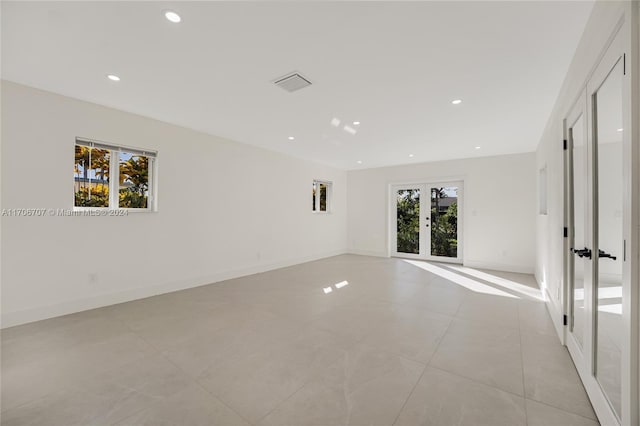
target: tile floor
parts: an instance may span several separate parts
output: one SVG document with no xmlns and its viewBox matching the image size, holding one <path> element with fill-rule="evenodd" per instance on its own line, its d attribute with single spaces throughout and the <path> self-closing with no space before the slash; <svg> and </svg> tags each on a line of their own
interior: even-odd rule
<svg viewBox="0 0 640 426">
<path fill-rule="evenodd" d="M 206 286 L 2 330 L 1 425 L 91 426 L 178 425 L 417 425 L 562 426 L 598 424 L 583 387 L 565 348 L 560 345 L 532 276 L 477 270 L 434 263 L 345 255 Z"/>
</svg>

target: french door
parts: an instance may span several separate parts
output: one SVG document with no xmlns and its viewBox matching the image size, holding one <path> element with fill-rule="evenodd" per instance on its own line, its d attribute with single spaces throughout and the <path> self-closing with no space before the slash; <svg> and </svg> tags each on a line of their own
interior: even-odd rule
<svg viewBox="0 0 640 426">
<path fill-rule="evenodd" d="M 565 120 L 566 145 L 567 221 L 567 251 L 565 266 L 567 273 L 567 346 L 602 425 L 632 424 L 637 421 L 637 375 L 633 374 L 637 365 L 637 348 L 633 344 L 636 325 L 631 321 L 632 291 L 628 252 L 629 246 L 631 209 L 629 144 L 629 85 L 622 40 L 619 35 L 614 40 L 588 82 L 583 94 Z"/>
<path fill-rule="evenodd" d="M 460 214 L 462 203 L 463 189 L 462 182 L 439 182 L 391 186 L 391 252 L 392 256 L 462 263 L 461 224 L 461 218 Z"/>
</svg>

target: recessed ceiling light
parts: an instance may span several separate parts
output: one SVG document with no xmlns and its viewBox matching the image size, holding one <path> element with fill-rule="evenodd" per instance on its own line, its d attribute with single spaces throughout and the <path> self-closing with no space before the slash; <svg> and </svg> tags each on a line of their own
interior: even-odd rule
<svg viewBox="0 0 640 426">
<path fill-rule="evenodd" d="M 353 124 L 356 125 L 360 125 L 360 121 L 354 121 Z"/>
<path fill-rule="evenodd" d="M 334 117 L 333 119 L 332 117 L 331 124 L 332 126 L 337 127 L 339 126 L 341 122 L 339 118 Z"/>
<path fill-rule="evenodd" d="M 288 138 L 289 140 L 293 140 L 296 138 L 292 136 L 289 136 Z"/>
<path fill-rule="evenodd" d="M 166 11 L 165 14 L 166 19 L 173 23 L 177 23 L 181 22 L 181 17 L 176 12 L 172 11 Z"/>
<path fill-rule="evenodd" d="M 617 128 L 617 132 L 623 132 L 624 129 L 623 128 L 619 128 L 618 130 Z"/>
<path fill-rule="evenodd" d="M 409 154 L 410 159 L 411 158 L 414 157 L 414 154 Z"/>
<path fill-rule="evenodd" d="M 456 100 L 452 100 L 451 103 L 455 105 L 461 104 L 462 102 L 462 100 L 460 99 L 454 99 Z"/>
<path fill-rule="evenodd" d="M 362 162 L 363 161 L 359 160 L 358 159 L 357 164 L 362 164 Z"/>
<path fill-rule="evenodd" d="M 476 146 L 475 149 L 478 150 L 481 148 L 480 146 Z"/>
<path fill-rule="evenodd" d="M 109 74 L 108 76 L 107 74 L 107 78 L 112 81 L 120 81 L 120 77 L 116 76 L 118 75 Z"/>
</svg>

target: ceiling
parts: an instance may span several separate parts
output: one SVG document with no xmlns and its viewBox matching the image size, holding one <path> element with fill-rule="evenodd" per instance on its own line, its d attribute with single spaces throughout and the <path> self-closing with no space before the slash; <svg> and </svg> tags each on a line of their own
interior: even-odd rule
<svg viewBox="0 0 640 426">
<path fill-rule="evenodd" d="M 112 107 L 344 169 L 350 169 L 535 151 L 591 9 L 592 2 L 575 1 L 493 2 L 141 2 L 2 2 L 2 78 Z M 274 85 L 272 81 L 295 70 L 301 73 L 314 84 L 291 94 Z M 182 16 L 180 24 L 170 23 L 163 14 L 169 8 Z M 105 75 L 116 74 L 122 81 L 112 83 Z M 345 123 L 356 130 L 355 135 L 344 131 Z M 341 122 L 337 128 L 330 123 L 335 117 Z M 450 102 L 455 99 L 464 100 L 457 106 Z"/>
</svg>

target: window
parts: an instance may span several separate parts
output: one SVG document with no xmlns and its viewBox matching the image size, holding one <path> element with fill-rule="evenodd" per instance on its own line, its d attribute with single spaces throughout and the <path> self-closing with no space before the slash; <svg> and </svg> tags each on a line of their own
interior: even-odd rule
<svg viewBox="0 0 640 426">
<path fill-rule="evenodd" d="M 315 180 L 313 181 L 312 202 L 312 208 L 313 212 L 322 213 L 326 213 L 330 212 L 332 182 Z"/>
<path fill-rule="evenodd" d="M 75 151 L 74 178 L 74 208 L 83 208 L 133 209 L 150 211 L 154 210 L 155 201 L 153 181 L 156 152 L 110 145 L 100 142 L 76 138 Z"/>
</svg>

